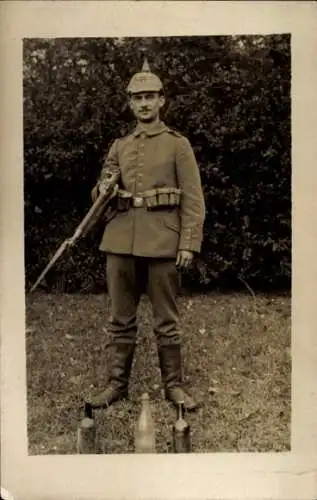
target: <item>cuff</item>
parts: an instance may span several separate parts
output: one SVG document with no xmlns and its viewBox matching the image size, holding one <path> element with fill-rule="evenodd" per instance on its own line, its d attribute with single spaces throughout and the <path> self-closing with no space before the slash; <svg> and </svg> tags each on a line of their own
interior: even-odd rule
<svg viewBox="0 0 317 500">
<path fill-rule="evenodd" d="M 196 226 L 197 227 L 186 228 L 182 228 L 179 245 L 179 250 L 185 250 L 200 253 L 203 235 L 202 227 Z"/>
</svg>

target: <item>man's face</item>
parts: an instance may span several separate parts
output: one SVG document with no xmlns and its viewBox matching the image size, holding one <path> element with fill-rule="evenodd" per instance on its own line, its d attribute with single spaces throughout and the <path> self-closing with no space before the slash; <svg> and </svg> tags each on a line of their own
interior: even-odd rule
<svg viewBox="0 0 317 500">
<path fill-rule="evenodd" d="M 141 122 L 149 122 L 153 121 L 158 117 L 160 109 L 164 106 L 165 100 L 163 96 L 156 92 L 142 92 L 134 94 L 130 97 L 130 107 L 134 114 L 137 119 Z"/>
</svg>

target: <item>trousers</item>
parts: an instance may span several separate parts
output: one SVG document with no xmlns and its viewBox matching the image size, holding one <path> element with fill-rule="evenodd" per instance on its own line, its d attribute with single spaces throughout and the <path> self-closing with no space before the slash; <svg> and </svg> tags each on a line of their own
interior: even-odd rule
<svg viewBox="0 0 317 500">
<path fill-rule="evenodd" d="M 181 337 L 178 325 L 179 317 L 177 302 L 177 297 L 180 287 L 180 274 L 176 267 L 175 259 L 140 257 L 129 255 L 107 254 L 107 277 L 108 293 L 110 301 L 110 315 L 108 323 L 108 330 L 115 343 L 122 343 L 135 344 L 137 335 L 137 309 L 143 292 L 147 294 L 152 305 L 153 317 L 153 330 L 155 334 L 157 345 L 161 346 L 181 343 Z"/>
</svg>

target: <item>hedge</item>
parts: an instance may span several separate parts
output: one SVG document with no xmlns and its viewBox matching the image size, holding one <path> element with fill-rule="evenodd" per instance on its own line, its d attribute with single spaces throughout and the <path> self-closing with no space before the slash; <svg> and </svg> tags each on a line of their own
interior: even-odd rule
<svg viewBox="0 0 317 500">
<path fill-rule="evenodd" d="M 190 290 L 204 290 L 223 285 L 229 287 L 245 282 L 256 288 L 291 286 L 291 68 L 290 35 L 263 36 L 171 37 L 111 39 L 107 38 L 24 39 L 24 168 L 25 190 L 25 262 L 27 287 L 35 280 L 61 242 L 70 235 L 90 207 L 90 191 L 98 176 L 103 158 L 114 139 L 129 132 L 136 125 L 127 104 L 126 86 L 133 73 L 140 70 L 145 53 L 152 69 L 164 81 L 167 103 L 161 119 L 188 137 L 192 144 L 200 167 L 207 209 L 202 251 L 192 270 L 184 276 L 184 287 Z M 60 260 L 47 276 L 46 289 L 70 292 L 99 291 L 105 288 L 105 257 L 98 249 L 100 232 L 100 227 Z"/>
</svg>

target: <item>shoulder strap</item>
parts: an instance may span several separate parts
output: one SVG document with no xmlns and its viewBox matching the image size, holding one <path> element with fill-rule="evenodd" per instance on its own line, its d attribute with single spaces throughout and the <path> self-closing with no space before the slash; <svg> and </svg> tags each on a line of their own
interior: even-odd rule
<svg viewBox="0 0 317 500">
<path fill-rule="evenodd" d="M 181 138 L 182 136 L 183 135 L 179 132 L 173 129 L 169 128 L 168 127 L 168 132 L 177 137 Z"/>
</svg>

